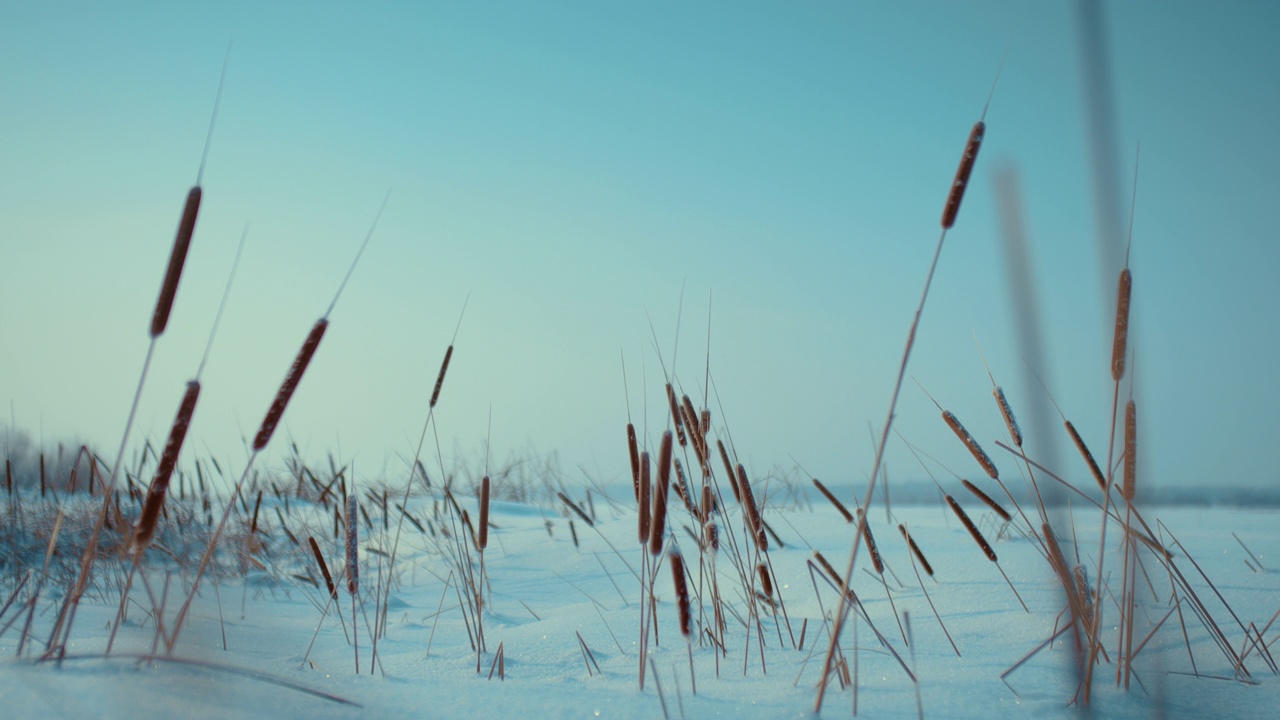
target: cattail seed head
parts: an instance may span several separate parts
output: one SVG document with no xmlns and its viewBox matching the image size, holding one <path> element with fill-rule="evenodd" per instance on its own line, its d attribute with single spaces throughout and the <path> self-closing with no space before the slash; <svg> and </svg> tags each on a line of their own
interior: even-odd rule
<svg viewBox="0 0 1280 720">
<path fill-rule="evenodd" d="M 356 494 L 352 493 L 347 500 L 346 531 L 346 550 L 348 583 L 347 588 L 349 593 L 354 596 L 359 590 L 358 545 L 358 507 Z"/>
<path fill-rule="evenodd" d="M 951 508 L 986 555 L 990 561 L 997 562 L 997 558 L 996 554 L 987 541 L 965 512 L 952 496 L 947 495 L 946 499 Z"/>
<path fill-rule="evenodd" d="M 691 623 L 690 600 L 685 573 L 683 558 L 680 552 L 673 547 L 669 554 L 674 586 L 676 594 L 679 613 L 679 621 L 681 633 L 687 640 L 691 640 Z"/>
<path fill-rule="evenodd" d="M 434 408 L 437 404 L 448 367 L 450 362 L 454 347 L 451 345 L 448 347 L 438 374 L 437 378 L 429 404 L 429 408 Z"/>
<path fill-rule="evenodd" d="M 944 229 L 950 229 L 956 220 L 966 187 L 985 133 L 985 122 L 979 121 L 973 126 L 960 163 L 947 198 L 941 223 Z"/>
<path fill-rule="evenodd" d="M 667 503 L 670 480 L 673 439 L 671 431 L 666 431 L 663 435 L 660 447 L 658 476 L 658 483 L 654 491 L 650 528 L 649 547 L 650 553 L 655 556 L 660 555 L 665 537 L 665 526 L 667 510 Z"/>
<path fill-rule="evenodd" d="M 841 514 L 849 524 L 853 522 L 853 517 L 844 505 L 829 490 L 823 483 L 816 478 L 811 479 L 816 487 Z"/>
<path fill-rule="evenodd" d="M 715 512 L 715 500 L 714 493 L 710 485 L 703 485 L 702 490 L 700 512 L 700 518 L 703 523 L 709 522 L 713 513 Z"/>
<path fill-rule="evenodd" d="M 308 335 L 288 372 L 273 401 L 254 440 L 253 448 L 255 452 L 263 449 L 268 443 L 306 369 L 315 353 L 328 325 L 327 319 L 321 318 L 315 324 Z"/>
<path fill-rule="evenodd" d="M 704 548 L 708 549 L 713 553 L 719 550 L 719 538 L 718 527 L 715 522 L 708 522 L 705 527 L 704 534 Z"/>
<path fill-rule="evenodd" d="M 649 542 L 651 516 L 650 511 L 651 495 L 650 484 L 649 455 L 647 451 L 641 454 L 640 463 L 639 495 L 638 502 L 638 535 L 641 545 Z"/>
<path fill-rule="evenodd" d="M 669 408 L 676 433 L 677 433 L 680 446 L 685 447 L 687 443 L 685 429 L 678 402 L 671 384 L 667 382 L 666 387 L 667 396 L 669 403 Z"/>
<path fill-rule="evenodd" d="M 1122 494 L 1127 503 L 1132 504 L 1135 496 L 1136 480 L 1136 406 L 1133 400 L 1129 400 L 1126 406 L 1125 425 L 1125 449 Z"/>
<path fill-rule="evenodd" d="M 1023 436 L 1002 388 L 996 387 L 993 391 L 993 396 L 996 400 L 1003 418 L 1005 422 L 1011 438 L 1015 446 L 1022 447 L 1023 443 Z"/>
<path fill-rule="evenodd" d="M 338 592 L 324 558 L 314 537 L 308 537 L 309 544 L 326 584 L 326 587 L 331 597 L 336 600 L 338 597 Z"/>
<path fill-rule="evenodd" d="M 742 503 L 741 493 L 739 489 L 735 472 L 723 443 L 721 440 L 717 440 L 718 449 L 736 502 Z"/>
<path fill-rule="evenodd" d="M 912 552 L 924 569 L 927 574 L 932 577 L 934 573 L 930 563 L 927 560 L 920 549 L 903 524 L 899 524 L 898 529 L 908 544 Z"/>
<path fill-rule="evenodd" d="M 627 425 L 627 432 L 629 456 L 633 481 L 633 486 L 637 501 L 639 500 L 639 453 L 635 429 L 633 424 L 629 422 Z"/>
<path fill-rule="evenodd" d="M 944 420 L 971 453 L 991 479 L 999 479 L 998 471 L 989 457 L 973 437 L 950 411 L 943 411 L 942 415 Z"/>
<path fill-rule="evenodd" d="M 135 527 L 132 543 L 132 551 L 135 555 L 144 551 L 150 543 L 154 534 L 165 499 L 168 486 L 182 447 L 200 392 L 200 383 L 194 380 L 189 382 L 173 424 L 154 478 L 150 486 L 139 518 Z"/>
<path fill-rule="evenodd" d="M 483 552 L 487 546 L 488 538 L 488 525 L 490 498 L 490 479 L 486 474 L 482 479 L 480 495 L 478 538 L 478 549 Z"/>
<path fill-rule="evenodd" d="M 1125 374 L 1128 329 L 1132 283 L 1132 277 L 1129 268 L 1125 267 L 1121 272 L 1119 277 L 1116 314 L 1111 368 L 1113 380 L 1119 382 Z"/>
<path fill-rule="evenodd" d="M 155 310 L 150 328 L 150 336 L 155 339 L 165 331 L 194 231 L 202 196 L 202 189 L 198 185 L 192 187 L 188 194 Z"/>
<path fill-rule="evenodd" d="M 765 563 L 761 562 L 757 564 L 757 573 L 763 594 L 767 597 L 772 598 L 773 594 L 773 583 L 768 568 Z"/>
<path fill-rule="evenodd" d="M 967 480 L 962 480 L 963 485 L 974 495 L 1000 516 L 1003 521 L 1007 522 L 1011 521 L 1011 517 L 1009 513 L 993 499 L 972 483 Z"/>
<path fill-rule="evenodd" d="M 858 508 L 857 514 L 862 533 L 875 569 L 877 573 L 883 575 L 885 567 L 867 519 L 864 512 Z"/>
<path fill-rule="evenodd" d="M 1093 456 L 1085 444 L 1082 438 L 1074 426 L 1070 421 L 1063 421 L 1067 430 L 1078 450 L 1087 463 L 1091 473 L 1100 488 L 1105 491 L 1106 487 L 1106 481 L 1101 470 Z"/>
<path fill-rule="evenodd" d="M 737 475 L 742 504 L 746 510 L 749 527 L 753 533 L 757 547 L 762 552 L 766 552 L 768 548 L 767 538 L 758 507 L 744 468 L 741 464 L 737 464 Z"/>
</svg>

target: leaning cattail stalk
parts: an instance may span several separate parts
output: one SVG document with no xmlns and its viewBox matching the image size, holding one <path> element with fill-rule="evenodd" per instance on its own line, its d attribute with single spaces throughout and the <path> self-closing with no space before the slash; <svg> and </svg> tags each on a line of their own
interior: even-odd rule
<svg viewBox="0 0 1280 720">
<path fill-rule="evenodd" d="M 641 544 L 646 544 L 649 540 L 651 515 L 650 511 L 651 499 L 649 459 L 648 451 L 641 453 L 640 462 L 639 497 L 638 502 L 638 537 Z"/>
<path fill-rule="evenodd" d="M 847 509 L 821 481 L 814 477 L 812 481 L 815 486 L 842 515 L 848 523 L 853 523 L 853 516 Z"/>
<path fill-rule="evenodd" d="M 346 541 L 345 545 L 347 564 L 348 592 L 354 596 L 359 591 L 358 544 L 358 525 L 359 521 L 357 509 L 357 496 L 353 493 L 348 498 L 347 503 L 346 526 Z"/>
<path fill-rule="evenodd" d="M 1023 436 L 1004 393 L 1001 387 L 995 387 L 993 390 L 993 395 L 999 407 L 999 409 L 1008 429 L 1011 438 L 1015 446 L 1021 448 L 1023 443 Z"/>
<path fill-rule="evenodd" d="M 318 347 L 328 325 L 327 319 L 321 318 L 315 324 L 308 335 L 279 389 L 266 415 L 254 440 L 253 448 L 256 453 L 266 447 L 289 402 Z"/>
<path fill-rule="evenodd" d="M 447 349 L 445 356 L 438 374 L 437 378 L 429 404 L 429 409 L 433 409 L 437 404 L 445 377 L 451 358 L 454 346 L 451 344 Z"/>
<path fill-rule="evenodd" d="M 999 480 L 998 471 L 989 457 L 969 432 L 968 432 L 952 412 L 944 410 L 942 416 L 944 420 L 971 453 L 991 479 Z"/>
<path fill-rule="evenodd" d="M 308 539 L 310 547 L 318 565 L 330 596 L 335 600 L 338 598 L 338 590 L 334 583 L 330 572 L 319 547 L 314 537 L 309 536 Z"/>
<path fill-rule="evenodd" d="M 1126 502 L 1132 504 L 1135 496 L 1136 480 L 1136 406 L 1133 400 L 1129 400 L 1126 406 L 1125 433 L 1125 455 L 1124 460 L 1122 494 Z"/>
<path fill-rule="evenodd" d="M 885 567 L 864 512 L 859 508 L 857 514 L 861 531 L 877 574 L 883 575 Z"/>
<path fill-rule="evenodd" d="M 188 194 L 155 310 L 150 329 L 150 337 L 155 338 L 162 334 L 165 330 L 175 297 L 189 247 L 193 235 L 203 191 L 197 184 L 191 188 Z"/>
<path fill-rule="evenodd" d="M 749 526 L 754 536 L 756 545 L 761 552 L 766 552 L 768 548 L 767 539 L 758 507 L 742 464 L 737 464 L 737 474 L 742 506 L 746 509 Z"/>
<path fill-rule="evenodd" d="M 934 573 L 930 563 L 927 560 L 920 549 L 903 524 L 899 524 L 898 529 L 908 544 L 911 550 L 927 574 L 932 577 Z"/>
<path fill-rule="evenodd" d="M 1070 421 L 1064 421 L 1065 427 L 1081 455 L 1085 460 L 1094 478 L 1101 489 L 1106 490 L 1106 480 L 1099 466 L 1074 426 Z"/>
<path fill-rule="evenodd" d="M 742 504 L 741 492 L 739 488 L 735 472 L 724 445 L 722 441 L 718 439 L 717 444 L 719 453 L 725 468 L 726 473 L 736 502 Z"/>
<path fill-rule="evenodd" d="M 154 478 L 151 484 L 133 535 L 131 551 L 135 556 L 140 556 L 149 545 L 153 537 L 164 503 L 168 486 L 184 441 L 200 392 L 200 383 L 194 380 L 189 382 L 174 422 Z"/>
<path fill-rule="evenodd" d="M 948 495 L 945 498 L 953 511 L 965 526 L 975 541 L 987 556 L 990 561 L 994 562 L 998 562 L 996 554 L 988 542 L 961 507 L 952 496 Z"/>
<path fill-rule="evenodd" d="M 979 488 L 967 480 L 962 480 L 964 487 L 977 497 L 989 507 L 1006 522 L 1012 521 L 1009 513 L 993 499 Z"/>
<path fill-rule="evenodd" d="M 1113 380 L 1118 382 L 1124 377 L 1126 359 L 1128 328 L 1132 283 L 1131 271 L 1126 266 L 1121 272 L 1119 277 L 1117 303 L 1115 327 L 1113 341 L 1113 351 L 1111 367 Z"/>
<path fill-rule="evenodd" d="M 945 205 L 941 223 L 944 230 L 952 227 L 956 219 L 964 194 L 972 170 L 985 133 L 985 125 L 984 121 L 977 121 L 972 129 Z"/>
<path fill-rule="evenodd" d="M 482 478 L 480 497 L 480 505 L 478 521 L 478 549 L 482 552 L 486 549 L 488 540 L 488 525 L 490 498 L 490 479 L 487 475 Z"/>
<path fill-rule="evenodd" d="M 627 422 L 627 433 L 629 456 L 634 489 L 637 501 L 639 500 L 639 475 L 640 471 L 639 464 L 639 453 L 635 429 L 633 423 Z"/>
</svg>

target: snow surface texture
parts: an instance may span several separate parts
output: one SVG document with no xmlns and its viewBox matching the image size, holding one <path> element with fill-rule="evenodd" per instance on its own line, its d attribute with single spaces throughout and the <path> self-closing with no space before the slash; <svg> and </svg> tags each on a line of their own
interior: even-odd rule
<svg viewBox="0 0 1280 720">
<path fill-rule="evenodd" d="M 269 717 L 278 720 L 358 717 L 417 718 L 774 718 L 810 718 L 827 638 L 823 607 L 829 614 L 838 593 L 819 579 L 816 591 L 807 563 L 816 548 L 843 570 L 854 532 L 829 505 L 765 508 L 764 517 L 786 546 L 771 541 L 769 555 L 791 626 L 765 612 L 761 620 L 764 651 L 738 618 L 747 615 L 742 583 L 722 549 L 717 570 L 727 615 L 726 652 L 719 657 L 708 643 L 692 646 L 698 694 L 693 695 L 685 640 L 680 636 L 671 573 L 665 559 L 656 574 L 658 635 L 643 692 L 638 687 L 641 549 L 634 509 L 594 496 L 595 527 L 557 508 L 494 502 L 485 565 L 488 587 L 480 674 L 450 564 L 433 539 L 406 523 L 377 671 L 371 673 L 368 628 L 388 540 L 378 519 L 360 541 L 363 618 L 358 619 L 361 674 L 354 672 L 351 602 L 340 579 L 342 554 L 330 531 L 323 544 L 339 586 L 339 602 L 322 615 L 327 593 L 307 583 L 260 571 L 204 586 L 173 656 L 200 663 L 139 662 L 151 650 L 155 628 L 144 590 L 138 590 L 109 660 L 101 659 L 115 606 L 108 592 L 84 600 L 64 663 L 36 662 L 56 612 L 57 597 L 40 599 L 26 656 L 15 660 L 19 621 L 0 636 L 0 705 L 6 718 Z M 890 600 L 864 553 L 853 581 L 871 622 L 918 676 L 923 716 L 933 718 L 1076 717 L 1069 633 L 1001 680 L 1002 674 L 1053 634 L 1065 604 L 1058 584 L 1034 544 L 1008 531 L 993 546 L 1029 612 L 945 506 L 896 508 L 890 525 L 882 507 L 872 507 L 870 521 L 885 561 Z M 1270 717 L 1280 702 L 1280 680 L 1256 651 L 1245 664 L 1253 676 L 1242 682 L 1197 615 L 1183 604 L 1187 640 L 1175 611 L 1138 655 L 1131 691 L 1116 689 L 1114 662 L 1102 662 L 1095 677 L 1094 718 Z M 1147 510 L 1165 523 L 1203 568 L 1244 625 L 1264 626 L 1280 604 L 1280 543 L 1274 511 L 1185 509 Z M 856 661 L 856 691 L 832 682 L 821 716 L 873 718 L 918 717 L 915 686 L 862 620 L 851 618 L 841 644 L 852 672 Z M 1139 580 L 1136 638 L 1143 638 L 1170 609 L 1168 572 L 1149 559 Z M 961 655 L 957 657 L 923 594 L 896 523 L 905 522 L 937 573 L 923 582 Z M 1179 565 L 1238 652 L 1246 634 L 1189 562 Z M 696 579 L 699 556 L 688 513 L 673 506 L 667 543 L 680 545 Z M 1076 507 L 1074 517 L 1081 563 L 1092 569 L 1098 541 L 1096 511 Z M 989 538 L 1000 534 L 999 518 L 957 495 Z M 1115 645 L 1116 604 L 1104 606 L 1104 642 Z M 915 652 L 907 647 L 894 615 L 909 614 Z M 165 585 L 165 570 L 153 567 L 145 572 L 156 593 Z M 430 498 L 416 498 L 410 503 L 418 518 L 431 517 Z M 506 679 L 488 676 L 501 642 Z M 1119 588 L 1120 562 L 1108 553 L 1110 587 Z M 723 522 L 743 537 L 736 504 Z M 1074 563 L 1075 550 L 1067 533 L 1062 550 Z M 1107 546 L 1118 547 L 1121 533 L 1112 525 Z M 337 702 L 299 689 L 314 690 L 355 704 Z M 1202 677 L 1192 676 L 1187 643 Z M 598 665 L 588 665 L 578 634 Z M 16 615 L 12 607 L 0 621 L 1 628 Z M 459 501 L 475 515 L 474 498 Z"/>
</svg>

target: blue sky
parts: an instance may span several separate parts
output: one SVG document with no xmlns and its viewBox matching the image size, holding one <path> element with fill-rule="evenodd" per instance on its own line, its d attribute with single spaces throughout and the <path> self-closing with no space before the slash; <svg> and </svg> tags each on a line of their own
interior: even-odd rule
<svg viewBox="0 0 1280 720">
<path fill-rule="evenodd" d="M 399 472 L 415 445 L 440 360 L 471 294 L 437 416 L 445 460 L 478 458 L 491 416 L 494 457 L 555 454 L 567 476 L 615 480 L 626 471 L 624 357 L 632 415 L 639 425 L 647 403 L 650 442 L 663 430 L 661 374 L 648 317 L 670 366 L 682 289 L 685 298 L 674 372 L 692 397 L 703 395 L 711 298 L 710 369 L 720 396 L 714 412 L 755 477 L 799 464 L 825 481 L 863 485 L 872 460 L 869 426 L 882 424 L 899 358 L 936 238 L 943 202 L 970 127 L 982 110 L 1006 45 L 1010 51 L 987 115 L 988 131 L 958 223 L 948 237 L 911 365 L 911 375 L 961 418 L 1011 476 L 1015 465 L 991 445 L 1003 432 L 974 336 L 1018 412 L 1043 391 L 1027 381 L 1014 327 L 993 179 L 1002 167 L 1017 172 L 1047 360 L 1041 370 L 1061 408 L 1103 455 L 1111 401 L 1109 305 L 1115 280 L 1100 273 L 1074 3 L 967 3 L 301 3 L 7 4 L 0 15 L 0 395 L 18 426 L 49 443 L 78 437 L 114 453 L 147 345 L 146 330 L 184 196 L 195 177 L 226 44 L 235 43 L 204 181 L 205 202 L 168 333 L 161 338 L 134 435 L 163 442 L 186 381 L 197 367 L 242 227 L 251 224 L 243 262 L 208 368 L 185 459 L 211 452 L 236 464 L 311 323 L 323 313 L 387 189 L 392 199 L 282 426 L 308 455 L 340 454 L 368 476 Z M 1133 239 L 1135 363 L 1144 480 L 1155 484 L 1276 483 L 1274 458 L 1280 256 L 1271 209 L 1280 193 L 1280 11 L 1271 3 L 1130 2 L 1106 5 L 1124 209 L 1137 145 L 1143 146 Z M 980 472 L 910 379 L 894 425 L 912 442 L 965 478 Z M 892 478 L 923 479 L 920 466 L 897 440 L 887 455 Z M 1060 451 L 1063 471 L 1084 478 L 1078 459 Z M 281 459 L 287 442 L 277 434 L 270 460 Z"/>
</svg>

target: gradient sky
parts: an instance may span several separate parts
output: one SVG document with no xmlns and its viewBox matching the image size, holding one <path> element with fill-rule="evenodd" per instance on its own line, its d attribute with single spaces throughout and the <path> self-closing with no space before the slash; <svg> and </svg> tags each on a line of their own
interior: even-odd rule
<svg viewBox="0 0 1280 720">
<path fill-rule="evenodd" d="M 78 438 L 114 454 L 147 347 L 147 328 L 185 194 L 195 178 L 226 45 L 234 44 L 204 182 L 203 208 L 168 332 L 160 340 L 133 436 L 163 442 L 183 389 L 198 365 L 242 227 L 251 224 L 243 261 L 211 359 L 184 460 L 210 453 L 236 466 L 311 323 L 324 312 L 388 188 L 391 201 L 266 459 L 278 468 L 290 435 L 310 458 L 337 453 L 366 477 L 401 473 L 416 444 L 439 363 L 470 293 L 437 417 L 445 463 L 480 460 L 491 411 L 493 458 L 556 456 L 568 481 L 624 477 L 627 404 L 653 444 L 664 427 L 662 375 L 648 317 L 669 367 L 684 293 L 675 375 L 692 397 L 703 395 L 709 298 L 714 424 L 725 425 L 754 478 L 800 466 L 834 485 L 863 484 L 873 462 L 869 427 L 883 423 L 894 376 L 938 232 L 941 208 L 971 125 L 981 113 L 1006 46 L 1010 51 L 987 115 L 988 131 L 959 220 L 947 239 L 909 373 L 964 422 L 1010 476 L 1015 466 L 992 442 L 1004 436 L 974 336 L 1018 413 L 1044 391 L 1023 379 L 993 179 L 1002 167 L 1017 172 L 1047 361 L 1041 371 L 1063 411 L 1104 456 L 1111 401 L 1109 303 L 1115 280 L 1100 273 L 1074 3 L 994 1 L 958 3 L 563 2 L 5 3 L 0 13 L 0 399 L 17 425 L 48 445 Z M 1274 218 L 1280 183 L 1280 4 L 1175 2 L 1118 2 L 1107 6 L 1120 178 L 1127 213 L 1135 147 L 1142 146 L 1131 263 L 1142 482 L 1168 486 L 1280 482 L 1273 451 L 1280 398 L 1280 251 Z M 961 476 L 981 474 L 919 387 L 907 380 L 895 428 Z M 921 467 L 896 438 L 887 456 L 894 479 L 925 479 Z M 1085 478 L 1080 460 L 1060 449 L 1064 471 Z"/>
</svg>

